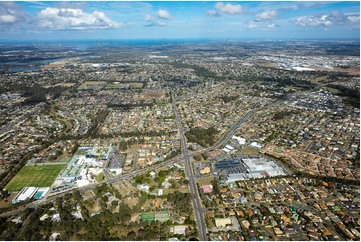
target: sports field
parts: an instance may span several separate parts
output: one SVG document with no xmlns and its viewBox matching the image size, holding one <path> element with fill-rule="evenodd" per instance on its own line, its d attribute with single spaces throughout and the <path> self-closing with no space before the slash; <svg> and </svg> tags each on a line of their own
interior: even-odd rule
<svg viewBox="0 0 361 242">
<path fill-rule="evenodd" d="M 59 173 L 65 165 L 63 164 L 52 164 L 50 165 L 24 166 L 18 173 L 7 185 L 5 189 L 13 191 L 21 190 L 24 187 L 30 186 L 41 187 L 50 187 Z"/>
</svg>

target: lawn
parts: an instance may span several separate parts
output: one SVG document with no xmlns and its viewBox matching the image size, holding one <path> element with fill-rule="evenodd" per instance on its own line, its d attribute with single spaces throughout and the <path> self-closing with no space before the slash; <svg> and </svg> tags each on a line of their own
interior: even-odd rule
<svg viewBox="0 0 361 242">
<path fill-rule="evenodd" d="M 200 185 L 198 186 L 205 185 L 211 184 L 214 179 L 214 176 L 211 176 L 206 178 L 200 179 L 199 178 L 196 182 Z"/>
<path fill-rule="evenodd" d="M 24 187 L 30 186 L 41 187 L 50 187 L 54 181 L 57 176 L 64 166 L 64 164 L 53 164 L 51 165 L 46 165 L 28 166 L 24 166 L 18 173 L 7 185 L 5 189 L 13 191 L 20 190 Z"/>
<path fill-rule="evenodd" d="M 181 193 L 187 193 L 189 192 L 187 187 L 181 187 L 177 189 L 163 189 L 163 194 L 166 195 L 170 193 L 173 193 L 177 191 Z"/>
<path fill-rule="evenodd" d="M 248 146 L 242 150 L 241 154 L 246 155 L 255 155 L 259 154 L 259 149 L 249 146 Z"/>
</svg>

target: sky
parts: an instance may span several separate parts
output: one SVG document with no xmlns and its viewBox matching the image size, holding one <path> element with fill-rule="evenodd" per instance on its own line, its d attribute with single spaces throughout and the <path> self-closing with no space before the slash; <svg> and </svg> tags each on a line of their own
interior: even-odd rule
<svg viewBox="0 0 361 242">
<path fill-rule="evenodd" d="M 360 37 L 360 2 L 356 1 L 330 2 L 317 2 L 303 1 L 299 2 L 273 1 L 249 1 L 245 2 L 207 1 L 192 2 L 160 1 L 104 2 L 106 1 L 58 2 L 41 1 L 21 2 L 0 2 L 0 40 L 61 40 L 138 39 L 259 39 L 267 40 L 272 39 L 345 39 Z"/>
</svg>

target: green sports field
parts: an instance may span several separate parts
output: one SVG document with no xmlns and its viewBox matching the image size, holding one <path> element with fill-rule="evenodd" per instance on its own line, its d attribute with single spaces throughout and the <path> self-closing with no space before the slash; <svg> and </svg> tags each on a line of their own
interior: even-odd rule
<svg viewBox="0 0 361 242">
<path fill-rule="evenodd" d="M 9 182 L 5 188 L 6 189 L 11 191 L 15 191 L 20 190 L 24 187 L 32 186 L 39 187 L 47 187 L 51 186 L 57 176 L 62 169 L 66 165 L 62 164 L 52 164 L 50 165 L 24 166 L 14 178 Z"/>
</svg>

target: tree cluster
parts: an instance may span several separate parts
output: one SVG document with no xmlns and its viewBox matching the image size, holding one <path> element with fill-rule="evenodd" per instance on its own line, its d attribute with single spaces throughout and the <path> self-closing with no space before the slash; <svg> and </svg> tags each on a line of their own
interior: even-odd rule
<svg viewBox="0 0 361 242">
<path fill-rule="evenodd" d="M 205 129 L 200 127 L 196 127 L 191 129 L 187 132 L 185 134 L 189 142 L 197 143 L 204 147 L 210 146 L 214 144 L 215 142 L 215 135 L 219 132 L 213 127 L 212 127 Z"/>
</svg>

